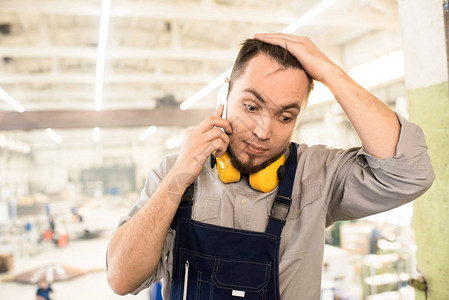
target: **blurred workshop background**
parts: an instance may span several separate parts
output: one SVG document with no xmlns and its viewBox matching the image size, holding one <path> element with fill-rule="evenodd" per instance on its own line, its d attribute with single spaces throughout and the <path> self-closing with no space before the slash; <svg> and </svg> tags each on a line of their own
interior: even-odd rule
<svg viewBox="0 0 449 300">
<path fill-rule="evenodd" d="M 397 113 L 419 124 L 425 132 L 437 178 L 432 188 L 415 202 L 392 211 L 352 222 L 338 222 L 328 229 L 323 269 L 322 299 L 406 300 L 413 299 L 449 300 L 449 238 L 449 115 L 447 51 L 449 19 L 448 6 L 441 0 L 266 0 L 0 0 L 0 300 L 35 299 L 38 281 L 44 278 L 51 283 L 56 299 L 157 299 L 146 290 L 135 296 L 116 296 L 108 286 L 105 274 L 105 253 L 110 234 L 137 199 L 147 173 L 163 156 L 178 151 L 185 131 L 214 111 L 217 89 L 231 66 L 242 41 L 258 32 L 287 32 L 309 36 L 325 53 L 351 73 L 354 78 L 394 108 Z M 360 142 L 351 125 L 325 86 L 317 84 L 310 98 L 310 104 L 294 137 L 294 141 L 310 144 L 322 143 L 335 147 L 359 146 Z"/>
</svg>

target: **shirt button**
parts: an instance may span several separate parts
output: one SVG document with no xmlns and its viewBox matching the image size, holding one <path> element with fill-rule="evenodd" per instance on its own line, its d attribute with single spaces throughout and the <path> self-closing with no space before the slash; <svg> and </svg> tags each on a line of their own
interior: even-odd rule
<svg viewBox="0 0 449 300">
<path fill-rule="evenodd" d="M 244 205 L 248 202 L 247 201 L 246 199 L 242 199 L 241 202 L 242 205 Z"/>
</svg>

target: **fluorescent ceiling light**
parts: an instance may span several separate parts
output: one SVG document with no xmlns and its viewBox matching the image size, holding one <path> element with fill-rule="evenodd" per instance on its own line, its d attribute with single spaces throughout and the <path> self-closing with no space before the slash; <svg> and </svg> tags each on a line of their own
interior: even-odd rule
<svg viewBox="0 0 449 300">
<path fill-rule="evenodd" d="M 314 18 L 318 15 L 323 12 L 337 2 L 339 0 L 325 0 L 310 10 L 280 32 L 291 34 Z"/>
<path fill-rule="evenodd" d="M 390 53 L 355 66 L 350 69 L 349 73 L 353 79 L 364 87 L 369 88 L 401 78 L 405 77 L 404 59 L 402 50 L 397 50 Z M 314 88 L 309 97 L 309 101 L 310 105 L 334 99 L 334 95 L 330 91 L 324 84 L 316 81 Z"/>
<path fill-rule="evenodd" d="M 4 90 L 0 87 L 0 97 L 6 102 L 19 112 L 24 112 L 24 106 L 15 99 Z"/>
<path fill-rule="evenodd" d="M 45 131 L 48 137 L 49 137 L 55 142 L 58 144 L 62 143 L 63 138 L 52 129 L 51 128 L 47 128 Z"/>
<path fill-rule="evenodd" d="M 155 126 L 150 126 L 142 133 L 138 137 L 140 141 L 142 141 L 146 140 L 146 139 L 157 131 L 157 127 Z"/>
<path fill-rule="evenodd" d="M 363 63 L 359 65 L 352 67 L 349 72 L 356 81 L 362 85 L 367 87 L 371 87 L 400 78 L 405 77 L 404 59 L 402 50 L 398 50 L 377 58 Z"/>
<path fill-rule="evenodd" d="M 99 127 L 94 127 L 93 130 L 93 137 L 92 137 L 94 142 L 96 143 L 100 141 L 101 132 Z"/>
<path fill-rule="evenodd" d="M 96 77 L 95 88 L 95 110 L 99 112 L 102 108 L 103 87 L 104 79 L 105 59 L 107 42 L 110 14 L 110 4 L 111 0 L 103 0 L 102 3 L 101 17 L 100 22 L 99 39 L 97 53 Z"/>
<path fill-rule="evenodd" d="M 339 0 L 325 0 L 300 17 L 300 18 L 282 30 L 283 33 L 293 33 L 312 19 L 327 9 Z M 232 67 L 219 76 L 182 103 L 180 106 L 181 110 L 185 110 L 189 108 L 209 93 L 224 83 L 224 78 L 229 77 L 232 70 Z"/>
</svg>

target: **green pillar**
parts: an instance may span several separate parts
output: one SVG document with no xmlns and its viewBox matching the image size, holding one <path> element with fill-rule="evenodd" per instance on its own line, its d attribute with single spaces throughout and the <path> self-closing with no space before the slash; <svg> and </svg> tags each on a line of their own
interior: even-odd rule
<svg viewBox="0 0 449 300">
<path fill-rule="evenodd" d="M 449 299 L 449 224 L 449 104 L 445 31 L 444 28 L 442 0 L 399 0 L 399 10 L 403 39 L 406 77 L 405 82 L 409 103 L 410 120 L 420 125 L 425 134 L 431 158 L 436 174 L 436 179 L 432 187 L 422 196 L 414 202 L 413 224 L 417 247 L 417 266 L 426 278 L 428 286 L 427 300 L 440 300 Z M 422 300 L 426 299 L 424 293 L 415 289 L 415 299 Z"/>
<path fill-rule="evenodd" d="M 408 91 L 410 119 L 421 126 L 425 134 L 431 158 L 436 174 L 436 179 L 430 190 L 414 202 L 414 209 L 413 224 L 417 246 L 417 264 L 425 276 L 428 284 L 428 300 L 438 300 L 449 299 L 449 286 L 448 282 L 449 276 L 449 108 L 448 85 L 447 82 L 444 83 Z M 424 293 L 417 291 L 415 299 L 425 300 Z"/>
</svg>

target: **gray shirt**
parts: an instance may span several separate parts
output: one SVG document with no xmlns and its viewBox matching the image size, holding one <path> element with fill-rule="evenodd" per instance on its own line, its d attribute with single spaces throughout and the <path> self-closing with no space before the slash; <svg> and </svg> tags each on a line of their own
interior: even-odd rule
<svg viewBox="0 0 449 300">
<path fill-rule="evenodd" d="M 417 125 L 399 117 L 401 125 L 400 137 L 395 156 L 382 160 L 372 156 L 363 148 L 335 149 L 320 145 L 309 147 L 303 144 L 298 146 L 298 164 L 292 196 L 292 205 L 281 237 L 279 274 L 281 299 L 313 299 L 320 299 L 320 290 L 325 228 L 336 221 L 355 219 L 392 209 L 413 200 L 425 192 L 433 182 L 435 175 L 430 162 L 423 132 Z M 193 218 L 198 221 L 228 227 L 263 232 L 266 228 L 271 209 L 277 189 L 269 193 L 264 193 L 253 190 L 244 179 L 236 183 L 224 184 L 220 180 L 215 169 L 211 169 L 210 164 L 206 162 L 197 180 L 194 195 Z M 164 299 L 169 299 L 173 257 L 174 231 L 169 229 L 157 269 L 133 294 L 137 293 L 162 278 Z M 128 215 L 121 220 L 121 224 L 134 215 L 146 202 L 175 162 L 177 156 L 169 156 L 164 159 L 159 166 L 150 172 L 140 198 Z"/>
</svg>

